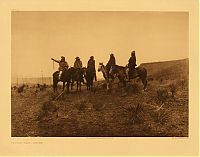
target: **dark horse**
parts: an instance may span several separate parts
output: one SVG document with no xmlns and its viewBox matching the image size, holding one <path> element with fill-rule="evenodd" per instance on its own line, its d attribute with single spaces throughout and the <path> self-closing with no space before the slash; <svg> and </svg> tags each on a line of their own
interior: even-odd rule
<svg viewBox="0 0 200 157">
<path fill-rule="evenodd" d="M 71 82 L 73 70 L 72 68 L 67 69 L 69 70 L 64 70 L 61 75 L 60 80 L 59 79 L 59 71 L 54 72 L 53 75 L 53 88 L 54 92 L 57 92 L 57 86 L 59 81 L 63 82 L 63 90 L 64 92 L 65 84 L 66 82 L 67 84 L 67 92 L 69 92 L 69 87 Z"/>
<path fill-rule="evenodd" d="M 118 66 L 120 65 L 114 65 L 116 66 L 112 66 L 109 73 L 111 74 L 109 75 L 112 75 L 116 77 L 119 77 L 117 78 L 121 81 L 119 82 L 122 82 L 124 86 L 126 86 L 126 82 L 127 74 L 128 67 Z M 145 91 L 147 84 L 147 70 L 145 68 L 141 67 L 137 67 L 135 70 L 135 74 L 128 77 L 131 79 L 134 79 L 138 77 L 140 78 L 144 86 L 143 88 Z"/>
<path fill-rule="evenodd" d="M 86 79 L 87 90 L 91 90 L 93 87 L 93 83 L 95 76 L 95 72 L 94 68 L 88 67 L 87 68 L 83 68 L 84 70 L 85 79 Z"/>
<path fill-rule="evenodd" d="M 78 83 L 77 84 L 77 92 L 78 90 L 81 91 L 81 82 L 85 83 L 84 82 L 84 71 L 81 67 L 81 70 L 80 68 L 76 69 L 72 67 L 71 66 L 72 73 L 71 77 L 72 81 L 71 86 L 71 90 L 72 90 L 74 82 Z"/>
</svg>

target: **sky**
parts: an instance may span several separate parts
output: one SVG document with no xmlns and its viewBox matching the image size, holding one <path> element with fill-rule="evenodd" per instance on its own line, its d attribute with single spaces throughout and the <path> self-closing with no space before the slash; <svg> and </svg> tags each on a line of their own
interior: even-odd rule
<svg viewBox="0 0 200 157">
<path fill-rule="evenodd" d="M 186 12 L 136 12 L 132 11 L 128 12 L 112 11 L 103 12 L 85 11 L 66 11 L 62 12 L 52 11 L 13 11 L 11 15 L 11 68 L 12 78 L 21 77 L 41 77 L 42 74 L 47 77 L 51 77 L 53 72 L 58 69 L 58 64 L 54 63 L 54 68 L 51 58 L 60 59 L 61 56 L 65 56 L 66 60 L 70 66 L 73 66 L 76 56 L 80 57 L 85 67 L 91 55 L 95 57 L 97 70 L 99 61 L 105 64 L 108 62 L 110 53 L 114 54 L 118 65 L 126 66 L 131 52 L 135 49 L 138 66 L 140 63 L 174 60 L 188 58 L 189 56 L 189 25 L 189 14 Z M 102 74 L 97 72 L 97 77 L 102 77 Z"/>
</svg>

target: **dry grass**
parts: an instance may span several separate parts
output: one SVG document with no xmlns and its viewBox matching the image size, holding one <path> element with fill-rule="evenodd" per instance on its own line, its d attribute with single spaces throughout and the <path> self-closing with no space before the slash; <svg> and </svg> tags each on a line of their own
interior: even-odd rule
<svg viewBox="0 0 200 157">
<path fill-rule="evenodd" d="M 176 66 L 175 71 L 171 62 L 168 62 L 165 68 L 161 63 L 150 64 L 147 65 L 147 69 L 150 74 L 147 91 L 142 90 L 143 87 L 141 81 L 129 83 L 126 88 L 123 88 L 117 84 L 113 85 L 111 91 L 106 92 L 106 84 L 102 81 L 96 82 L 93 91 L 87 91 L 83 88 L 81 93 L 73 91 L 69 94 L 65 93 L 55 101 L 55 98 L 62 92 L 62 85 L 58 89 L 58 93 L 54 94 L 50 85 L 41 90 L 36 86 L 32 88 L 28 87 L 24 88 L 23 92 L 18 93 L 16 88 L 13 87 L 11 93 L 11 132 L 13 137 L 25 137 L 29 136 L 34 137 L 81 137 L 79 136 L 90 137 L 96 136 L 103 137 L 112 136 L 119 137 L 123 136 L 126 137 L 149 137 L 162 136 L 166 137 L 188 136 L 188 109 L 189 94 L 188 87 L 188 81 L 187 74 L 183 73 L 188 69 L 183 67 L 183 71 L 181 71 L 180 66 Z M 160 72 L 155 68 L 160 67 Z M 172 64 L 177 65 L 175 61 Z"/>
<path fill-rule="evenodd" d="M 95 93 L 84 90 L 80 93 L 75 92 L 68 94 L 64 94 L 64 96 L 56 101 L 53 101 L 54 95 L 51 88 L 48 88 L 44 91 L 40 91 L 34 97 L 33 95 L 34 89 L 28 89 L 25 93 L 19 94 L 13 90 L 12 93 L 12 136 L 61 136 L 59 137 L 66 136 L 188 136 L 188 105 L 186 100 L 184 105 L 179 105 L 179 103 L 184 103 L 170 99 L 166 99 L 162 97 L 161 100 L 165 104 L 159 109 L 161 102 L 155 101 L 154 97 L 158 97 L 156 90 L 160 85 L 153 81 L 149 87 L 148 91 L 144 92 L 133 93 L 129 92 L 129 94 L 124 97 L 121 96 L 121 92 L 120 90 L 114 93 L 108 94 L 104 90 L 100 90 Z M 177 98 L 183 91 L 178 88 L 176 96 Z M 142 86 L 138 86 L 139 89 Z M 185 97 L 185 91 L 183 96 Z M 184 118 L 184 124 L 182 121 Z"/>
</svg>

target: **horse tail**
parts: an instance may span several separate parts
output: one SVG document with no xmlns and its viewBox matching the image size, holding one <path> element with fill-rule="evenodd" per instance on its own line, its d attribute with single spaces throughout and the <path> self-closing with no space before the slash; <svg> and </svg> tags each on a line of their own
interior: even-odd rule
<svg viewBox="0 0 200 157">
<path fill-rule="evenodd" d="M 147 86 L 147 82 L 148 84 L 147 79 L 147 72 L 146 68 L 140 67 L 137 68 L 137 69 L 140 80 L 141 79 L 144 86 L 143 90 L 144 89 L 145 90 Z"/>
<path fill-rule="evenodd" d="M 57 71 L 53 73 L 53 89 L 55 93 L 57 90 L 57 85 L 59 81 L 59 71 Z"/>
</svg>

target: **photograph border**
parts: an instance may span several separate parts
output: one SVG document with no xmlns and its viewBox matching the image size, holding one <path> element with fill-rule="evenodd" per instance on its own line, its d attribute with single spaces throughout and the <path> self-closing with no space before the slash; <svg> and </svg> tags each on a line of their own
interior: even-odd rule
<svg viewBox="0 0 200 157">
<path fill-rule="evenodd" d="M 58 1 L 50 0 L 35 1 L 33 0 L 12 0 L 10 1 L 0 1 L 0 14 L 2 18 L 2 26 L 0 29 L 0 42 L 2 45 L 0 48 L 0 56 L 2 59 L 0 66 L 5 76 L 1 80 L 1 85 L 0 94 L 3 99 L 0 99 L 1 111 L 0 125 L 2 124 L 0 132 L 0 155 L 79 155 L 146 155 L 150 156 L 153 155 L 178 156 L 189 155 L 194 156 L 199 154 L 199 87 L 199 59 L 199 38 L 198 40 L 199 31 L 198 0 L 148 0 L 129 0 L 125 1 L 121 0 L 116 1 L 112 0 L 93 1 L 87 0 L 83 1 L 79 0 Z M 131 137 L 95 138 L 58 137 L 11 137 L 11 59 L 11 11 L 164 11 L 169 12 L 173 11 L 182 12 L 189 12 L 189 95 L 189 138 L 175 137 Z"/>
</svg>

